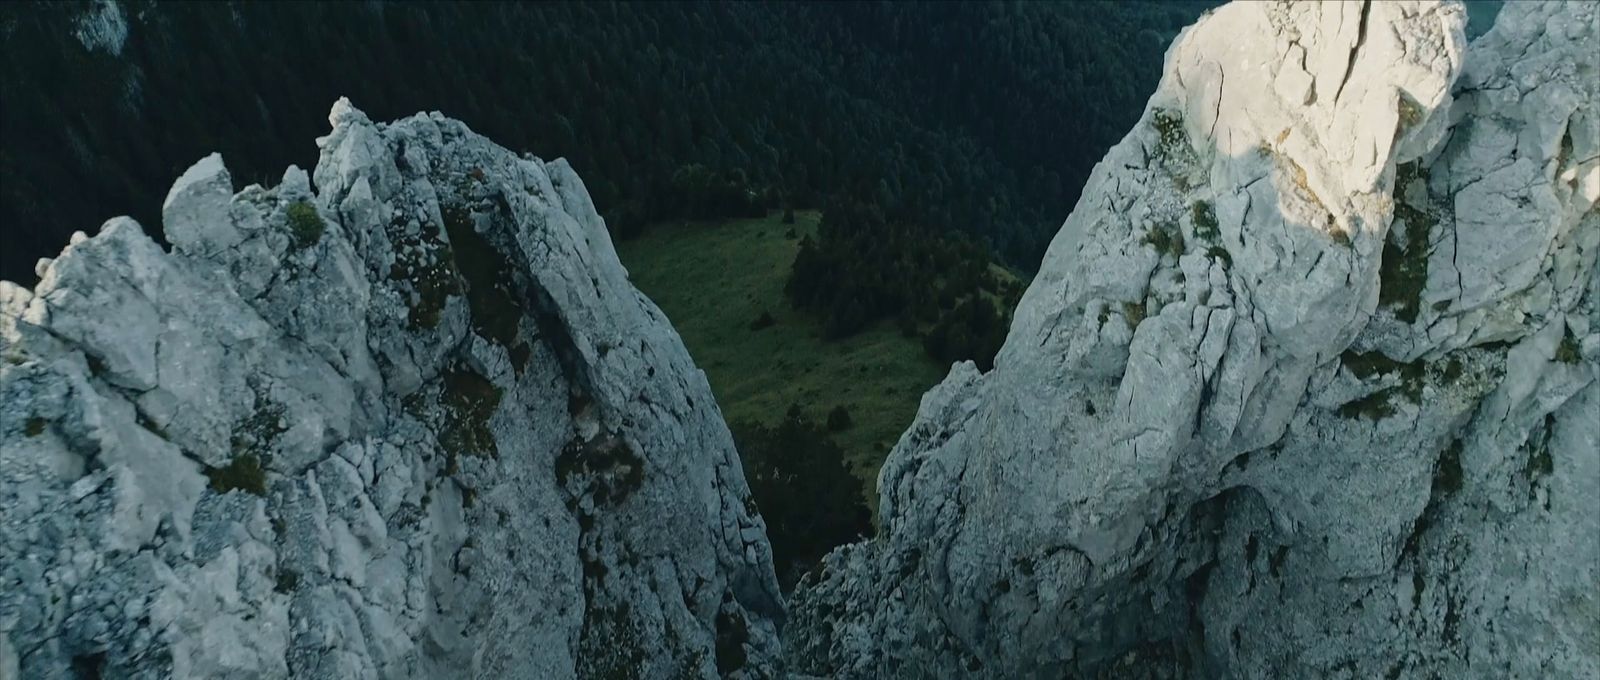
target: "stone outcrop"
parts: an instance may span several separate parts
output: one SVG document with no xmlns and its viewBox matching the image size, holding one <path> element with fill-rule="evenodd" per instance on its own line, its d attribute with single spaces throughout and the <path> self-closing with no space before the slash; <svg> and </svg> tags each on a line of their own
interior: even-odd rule
<svg viewBox="0 0 1600 680">
<path fill-rule="evenodd" d="M 705 379 L 660 311 L 630 285 L 581 181 L 567 163 L 513 154 L 437 113 L 380 125 L 341 99 L 313 175 L 291 167 L 277 187 L 235 189 L 220 156 L 200 160 L 173 185 L 161 213 L 170 252 L 122 217 L 40 264 L 38 287 L 0 286 L 0 677 L 242 678 L 770 676 L 778 669 L 777 631 L 784 615 L 761 519 L 756 515 L 733 445 Z"/>
<path fill-rule="evenodd" d="M 1599 9 L 1588 3 L 1507 3 L 1495 28 L 1467 47 L 1459 4 L 1379 2 L 1239 3 L 1219 8 L 1182 33 L 1168 53 L 1163 79 L 1138 126 L 1104 158 L 1048 252 L 991 373 L 961 363 L 923 399 L 916 421 L 891 453 L 879 477 L 881 536 L 835 551 L 795 595 L 784 638 L 794 668 L 829 677 L 1596 677 L 1600 665 L 1600 517 L 1593 505 L 1600 474 L 1600 322 L 1595 313 L 1600 245 Z"/>
<path fill-rule="evenodd" d="M 879 537 L 837 550 L 783 603 L 764 531 L 709 387 L 660 311 L 631 286 L 581 182 L 568 164 L 509 153 L 437 113 L 379 125 L 341 99 L 314 174 L 291 167 L 277 187 L 235 189 L 221 157 L 203 158 L 176 181 L 162 209 L 168 251 L 123 217 L 39 264 L 35 289 L 0 282 L 0 678 L 137 677 L 837 677 L 841 678 L 1600 677 L 1600 331 L 1600 52 L 1600 7 L 1589 3 L 1507 3 L 1494 29 L 1467 46 L 1459 4 L 1402 0 L 1334 3 L 1245 2 L 1218 8 L 1177 38 L 1144 117 L 1099 166 L 1050 248 L 991 372 L 960 363 L 930 392 L 881 471 Z"/>
</svg>

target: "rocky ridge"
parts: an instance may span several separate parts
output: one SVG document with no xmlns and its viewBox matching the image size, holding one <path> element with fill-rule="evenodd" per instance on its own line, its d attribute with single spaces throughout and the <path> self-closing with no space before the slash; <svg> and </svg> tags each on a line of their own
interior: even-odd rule
<svg viewBox="0 0 1600 680">
<path fill-rule="evenodd" d="M 59 257 L 39 262 L 37 288 L 0 287 L 0 677 L 236 677 L 243 678 L 771 676 L 778 664 L 777 629 L 784 615 L 764 530 L 708 384 L 659 310 L 632 287 L 581 181 L 567 163 L 511 153 L 437 113 L 377 124 L 343 100 L 334 106 L 314 174 L 290 167 L 277 187 L 249 186 L 236 194 L 220 156 L 203 158 L 174 184 L 162 209 L 167 251 L 127 218 L 111 219 L 93 238 L 79 233 Z"/>
<path fill-rule="evenodd" d="M 1460 5 L 1429 2 L 1257 3 L 1225 5 L 1183 32 L 1168 53 L 1163 79 L 1138 126 L 1102 161 L 1050 249 L 991 373 L 962 364 L 924 398 L 916 421 L 890 454 L 879 479 L 880 537 L 835 551 L 793 597 L 785 651 L 796 669 L 829 677 L 1592 677 L 1600 674 L 1600 521 L 1591 504 L 1600 478 L 1600 334 L 1595 314 L 1600 246 L 1599 10 L 1590 3 L 1507 3 L 1492 31 L 1466 46 Z"/>
<path fill-rule="evenodd" d="M 993 372 L 960 363 L 924 403 L 880 475 L 881 537 L 835 551 L 784 607 L 763 530 L 708 386 L 659 311 L 630 286 L 580 180 L 568 165 L 505 151 L 437 113 L 377 124 L 341 100 L 315 170 L 236 192 L 220 157 L 201 160 L 172 187 L 162 215 L 170 252 L 120 218 L 40 264 L 37 288 L 0 287 L 0 677 L 769 677 L 789 671 L 833 677 L 1587 677 L 1600 675 L 1600 522 L 1591 505 L 1600 474 L 1600 269 L 1600 112 L 1596 111 L 1600 10 L 1588 3 L 1508 3 L 1493 30 L 1467 46 L 1460 6 L 1430 2 L 1268 3 L 1223 6 L 1178 37 L 1144 118 L 1099 166 L 1029 289 Z"/>
</svg>

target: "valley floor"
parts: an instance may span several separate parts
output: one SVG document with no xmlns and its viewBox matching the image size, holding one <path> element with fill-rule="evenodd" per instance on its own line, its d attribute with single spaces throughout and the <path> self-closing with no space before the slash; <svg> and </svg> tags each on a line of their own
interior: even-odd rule
<svg viewBox="0 0 1600 680">
<path fill-rule="evenodd" d="M 918 339 L 902 336 L 891 321 L 881 321 L 865 331 L 835 342 L 822 339 L 822 325 L 809 314 L 792 308 L 783 292 L 802 236 L 815 232 L 820 216 L 816 211 L 797 212 L 795 224 L 783 224 L 779 212 L 764 218 L 706 222 L 682 222 L 651 225 L 642 236 L 616 243 L 617 250 L 635 285 L 663 309 L 708 379 L 730 427 L 742 422 L 777 423 L 794 403 L 814 422 L 825 423 L 830 410 L 841 405 L 848 409 L 854 426 L 830 434 L 846 452 L 848 462 L 876 516 L 876 476 L 884 458 L 914 417 L 921 395 L 942 378 L 947 369 L 926 356 Z M 775 324 L 752 331 L 752 322 L 768 312 Z"/>
</svg>

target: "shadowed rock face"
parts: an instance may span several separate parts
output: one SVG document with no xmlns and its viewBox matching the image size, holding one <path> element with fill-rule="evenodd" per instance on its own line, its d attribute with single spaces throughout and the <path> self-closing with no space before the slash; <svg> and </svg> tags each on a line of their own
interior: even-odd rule
<svg viewBox="0 0 1600 680">
<path fill-rule="evenodd" d="M 1600 112 L 1596 92 L 1600 12 L 1591 4 L 1508 3 L 1495 29 L 1467 47 L 1459 5 L 1416 2 L 1262 3 L 1223 6 L 1183 33 L 1168 52 L 1165 76 L 1138 126 L 1102 161 L 1050 249 L 991 373 L 961 363 L 932 391 L 881 471 L 881 537 L 836 551 L 795 594 L 785 635 L 790 664 L 806 672 L 843 677 L 1317 677 L 1593 676 L 1600 672 L 1600 522 L 1591 505 L 1600 466 L 1600 331 L 1594 320 L 1600 233 Z"/>
<path fill-rule="evenodd" d="M 436 113 L 378 125 L 341 99 L 313 176 L 291 167 L 277 187 L 235 190 L 220 157 L 204 158 L 175 182 L 162 211 L 169 253 L 121 217 L 41 264 L 38 288 L 0 288 L 0 677 L 54 678 L 94 672 L 106 677 L 695 677 L 773 674 L 782 609 L 761 519 L 755 514 L 734 448 L 704 379 L 661 312 L 630 285 L 580 179 L 565 162 L 517 156 Z"/>
</svg>

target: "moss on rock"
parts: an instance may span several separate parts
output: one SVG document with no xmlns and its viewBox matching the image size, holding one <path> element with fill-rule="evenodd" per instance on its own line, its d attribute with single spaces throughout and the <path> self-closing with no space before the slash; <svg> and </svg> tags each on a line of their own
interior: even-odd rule
<svg viewBox="0 0 1600 680">
<path fill-rule="evenodd" d="M 445 409 L 446 417 L 437 430 L 437 441 L 450 457 L 460 454 L 498 458 L 498 448 L 489 427 L 489 420 L 500 403 L 504 392 L 492 382 L 478 373 L 457 367 L 442 374 L 440 403 Z"/>
<path fill-rule="evenodd" d="M 1220 238 L 1220 225 L 1217 219 L 1214 206 L 1208 201 L 1195 201 L 1191 206 L 1191 215 L 1193 220 L 1194 230 L 1197 237 L 1207 242 L 1214 243 Z"/>
<path fill-rule="evenodd" d="M 302 250 L 310 247 L 319 242 L 325 231 L 325 222 L 320 216 L 315 206 L 306 201 L 298 201 L 289 205 L 286 211 L 288 225 L 293 245 L 296 250 Z"/>
<path fill-rule="evenodd" d="M 1169 255 L 1176 258 L 1183 254 L 1185 246 L 1182 234 L 1174 224 L 1167 223 L 1157 225 L 1152 228 L 1143 236 L 1141 243 L 1153 246 L 1157 252 L 1163 255 Z"/>
<path fill-rule="evenodd" d="M 388 235 L 395 245 L 396 261 L 391 265 L 389 276 L 391 280 L 409 282 L 416 298 L 411 301 L 408 316 L 410 327 L 417 330 L 430 330 L 437 328 L 449 296 L 458 293 L 460 289 L 455 270 L 455 261 L 451 247 L 440 238 L 440 229 L 432 223 L 420 224 L 419 235 L 408 232 L 403 218 L 399 218 L 387 228 Z"/>
<path fill-rule="evenodd" d="M 1124 302 L 1122 306 L 1125 319 L 1130 330 L 1135 330 L 1138 326 L 1145 319 L 1146 313 L 1146 303 L 1142 300 L 1135 302 Z"/>
<path fill-rule="evenodd" d="M 266 483 L 265 472 L 261 465 L 260 458 L 252 454 L 236 455 L 226 466 L 206 468 L 205 472 L 211 489 L 218 493 L 225 493 L 235 490 L 240 490 L 262 497 L 266 496 Z"/>
<path fill-rule="evenodd" d="M 1429 236 L 1438 219 L 1426 210 L 1414 206 L 1403 199 L 1406 187 L 1413 181 L 1426 181 L 1426 176 L 1415 162 L 1399 166 L 1395 183 L 1395 193 L 1400 199 L 1395 202 L 1395 220 L 1404 225 L 1405 244 L 1403 248 L 1395 243 L 1393 236 L 1385 243 L 1380 268 L 1379 304 L 1392 308 L 1398 319 L 1408 324 L 1416 322 L 1420 311 L 1422 294 L 1427 283 L 1428 261 L 1430 255 Z"/>
<path fill-rule="evenodd" d="M 564 485 L 576 475 L 584 475 L 590 479 L 589 491 L 598 503 L 610 505 L 620 504 L 643 486 L 645 462 L 624 439 L 608 433 L 591 439 L 576 438 L 566 445 L 555 460 L 555 472 L 558 483 Z"/>
<path fill-rule="evenodd" d="M 582 680 L 628 680 L 636 677 L 647 661 L 641 646 L 637 626 L 632 619 L 631 609 L 626 602 L 611 606 L 597 606 L 592 603 L 586 608 L 578 648 L 576 675 Z"/>
<path fill-rule="evenodd" d="M 719 675 L 726 677 L 744 668 L 748 660 L 743 646 L 749 641 L 748 625 L 741 614 L 724 610 L 717 615 L 716 622 L 716 662 Z"/>
<path fill-rule="evenodd" d="M 1554 353 L 1554 359 L 1559 362 L 1575 365 L 1581 362 L 1581 350 L 1576 337 L 1568 327 Z"/>
<path fill-rule="evenodd" d="M 1190 151 L 1190 143 L 1184 128 L 1183 118 L 1179 112 L 1167 109 L 1157 109 L 1152 116 L 1152 123 L 1159 136 L 1159 150 L 1163 156 L 1170 158 Z"/>
<path fill-rule="evenodd" d="M 1387 417 L 1394 413 L 1393 399 L 1402 398 L 1414 404 L 1420 404 L 1427 374 L 1427 364 L 1423 361 L 1399 362 L 1378 351 L 1360 352 L 1346 350 L 1341 356 L 1341 363 L 1358 378 L 1364 380 L 1377 376 L 1398 374 L 1399 384 L 1382 389 L 1340 406 L 1337 413 L 1346 418 L 1364 417 L 1375 420 Z"/>
<path fill-rule="evenodd" d="M 1464 447 L 1461 440 L 1455 439 L 1440 455 L 1435 468 L 1432 487 L 1433 491 L 1433 497 L 1438 498 L 1460 491 L 1463 485 L 1463 468 L 1461 462 L 1461 455 Z"/>
<path fill-rule="evenodd" d="M 516 344 L 519 326 L 523 313 L 512 292 L 516 290 L 511 267 L 505 257 L 476 231 L 470 212 L 462 205 L 448 205 L 441 208 L 446 230 L 453 248 L 455 266 L 465 281 L 473 329 L 478 335 L 510 349 Z"/>
</svg>

